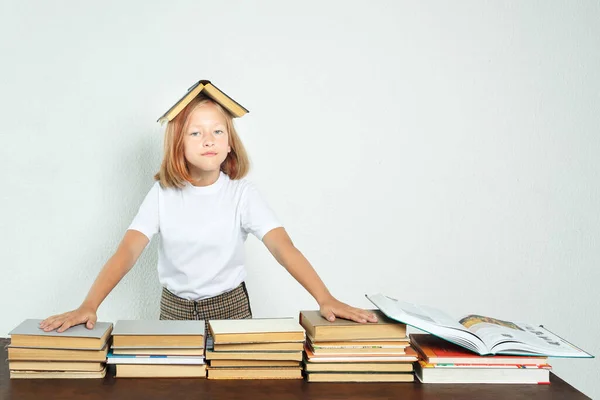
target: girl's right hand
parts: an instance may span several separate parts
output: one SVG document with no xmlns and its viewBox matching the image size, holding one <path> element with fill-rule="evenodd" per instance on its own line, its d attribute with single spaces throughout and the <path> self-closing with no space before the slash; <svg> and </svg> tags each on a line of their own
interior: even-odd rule
<svg viewBox="0 0 600 400">
<path fill-rule="evenodd" d="M 73 326 L 85 323 L 86 327 L 89 329 L 93 328 L 97 320 L 96 311 L 90 307 L 80 306 L 80 307 L 72 311 L 57 315 L 52 316 L 44 320 L 40 324 L 40 328 L 47 332 L 51 331 L 55 329 L 60 333 Z"/>
</svg>

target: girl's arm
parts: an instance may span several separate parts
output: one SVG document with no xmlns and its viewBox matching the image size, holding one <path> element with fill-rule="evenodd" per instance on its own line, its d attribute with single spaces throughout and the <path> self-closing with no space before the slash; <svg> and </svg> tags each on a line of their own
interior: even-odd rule
<svg viewBox="0 0 600 400">
<path fill-rule="evenodd" d="M 45 331 L 51 331 L 58 328 L 57 332 L 62 332 L 72 326 L 85 323 L 88 329 L 92 329 L 97 319 L 96 311 L 102 302 L 122 278 L 126 275 L 136 262 L 149 241 L 145 235 L 138 231 L 132 230 L 128 230 L 115 253 L 107 262 L 99 274 L 92 286 L 86 298 L 80 306 L 75 310 L 61 314 L 52 316 L 46 319 L 40 323 L 40 327 Z"/>
<path fill-rule="evenodd" d="M 332 296 L 325 285 L 309 262 L 303 255 L 293 244 L 289 236 L 283 227 L 270 230 L 263 238 L 263 242 L 268 249 L 275 258 L 315 299 L 318 302 L 322 316 L 330 321 L 334 321 L 336 316 L 342 318 L 352 320 L 358 322 L 376 322 L 377 319 L 375 315 L 365 310 L 353 307 L 339 301 Z"/>
</svg>

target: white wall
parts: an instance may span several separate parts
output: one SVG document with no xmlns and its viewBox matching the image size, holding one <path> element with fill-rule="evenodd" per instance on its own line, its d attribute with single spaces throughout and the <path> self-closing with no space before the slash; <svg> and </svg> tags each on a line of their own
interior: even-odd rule
<svg viewBox="0 0 600 400">
<path fill-rule="evenodd" d="M 600 217 L 599 206 L 600 7 L 597 1 L 482 1 L 455 2 L 343 1 L 279 2 L 149 1 L 75 2 L 11 1 L 0 5 L 0 108 L 4 125 L 0 133 L 1 337 L 25 318 L 43 318 L 79 305 L 100 268 L 113 252 L 150 186 L 161 159 L 162 129 L 155 121 L 196 79 L 210 79 L 252 111 L 237 124 L 254 163 L 252 175 L 294 240 L 337 297 L 356 306 L 370 307 L 363 294 L 379 292 L 443 308 L 454 316 L 474 312 L 502 318 L 542 323 L 595 355 L 600 355 L 598 306 Z M 295 316 L 300 309 L 315 308 L 317 304 L 274 260 L 258 240 L 248 239 L 248 284 L 255 316 Z M 156 279 L 156 239 L 135 267 L 99 308 L 100 320 L 158 318 L 159 285 Z M 598 360 L 554 360 L 555 372 L 589 396 L 600 397 Z"/>
</svg>

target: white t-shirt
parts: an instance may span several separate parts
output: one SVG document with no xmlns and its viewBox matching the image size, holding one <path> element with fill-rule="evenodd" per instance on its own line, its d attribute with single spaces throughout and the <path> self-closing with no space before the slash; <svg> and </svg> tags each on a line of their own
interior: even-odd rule
<svg viewBox="0 0 600 400">
<path fill-rule="evenodd" d="M 249 232 L 261 240 L 266 233 L 281 225 L 254 185 L 246 179 L 232 180 L 222 171 L 217 181 L 210 186 L 196 187 L 189 183 L 182 189 L 162 188 L 158 181 L 154 184 L 142 203 L 136 216 L 128 229 L 137 230 L 151 239 L 157 232 L 160 238 L 158 256 L 158 274 L 161 285 L 177 296 L 190 300 L 199 300 L 215 296 L 233 289 L 246 278 L 244 244 Z"/>
</svg>

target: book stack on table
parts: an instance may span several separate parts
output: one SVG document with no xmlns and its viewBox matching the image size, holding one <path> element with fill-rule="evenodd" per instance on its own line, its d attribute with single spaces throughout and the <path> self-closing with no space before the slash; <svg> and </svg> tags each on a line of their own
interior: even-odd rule
<svg viewBox="0 0 600 400">
<path fill-rule="evenodd" d="M 521 322 L 514 322 L 476 314 L 469 314 L 459 319 L 450 316 L 434 307 L 401 301 L 382 294 L 377 294 L 366 297 L 389 318 L 417 328 L 430 334 L 410 334 L 411 343 L 421 356 L 415 367 L 416 376 L 422 383 L 492 383 L 549 384 L 551 367 L 547 362 L 547 357 L 589 358 L 593 356 L 548 330 L 544 326 Z"/>
<path fill-rule="evenodd" d="M 300 323 L 306 329 L 307 337 L 305 348 L 304 371 L 308 382 L 414 382 L 413 362 L 417 360 L 416 353 L 411 347 L 406 332 L 406 325 L 389 319 L 379 311 L 374 311 L 379 321 L 375 323 L 359 323 L 338 318 L 332 323 L 321 316 L 319 310 L 300 311 Z"/>
<path fill-rule="evenodd" d="M 415 366 L 415 372 L 419 380 L 424 383 L 507 383 L 530 384 L 549 384 L 551 366 L 547 362 L 547 357 L 519 356 L 481 356 L 437 337 L 427 334 L 411 334 L 410 339 L 413 346 L 419 352 L 420 360 Z"/>
<path fill-rule="evenodd" d="M 302 353 L 305 335 L 304 330 L 294 318 L 273 318 L 267 319 L 210 320 L 209 327 L 211 335 L 207 347 L 206 357 L 209 363 L 208 372 L 208 379 L 302 379 L 301 367 Z"/>
<path fill-rule="evenodd" d="M 8 360 L 11 379 L 89 378 L 103 378 L 106 373 L 106 357 L 109 345 L 110 336 L 113 326 L 110 322 L 97 322 L 92 330 L 88 329 L 83 325 L 74 326 L 62 333 L 54 331 L 46 332 L 39 328 L 39 323 L 43 320 L 35 319 L 27 319 L 10 332 L 11 343 L 8 347 Z"/>
<path fill-rule="evenodd" d="M 173 377 L 182 378 L 189 377 L 206 378 L 206 369 L 204 353 L 205 343 L 205 321 L 127 320 L 118 320 L 113 331 L 113 342 L 111 350 L 107 356 L 107 364 L 115 364 L 117 378 L 160 377 Z"/>
</svg>

